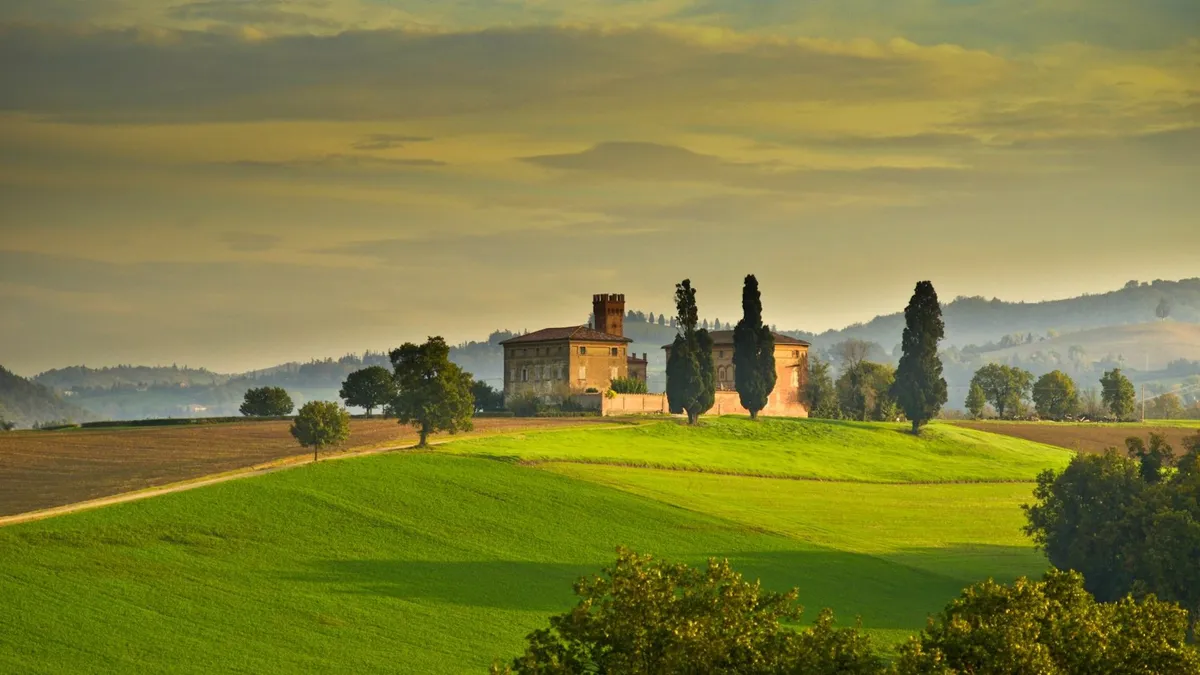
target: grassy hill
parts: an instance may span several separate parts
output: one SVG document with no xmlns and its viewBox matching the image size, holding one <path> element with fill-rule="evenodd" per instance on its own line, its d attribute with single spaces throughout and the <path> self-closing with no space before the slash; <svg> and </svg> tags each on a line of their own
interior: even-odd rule
<svg viewBox="0 0 1200 675">
<path fill-rule="evenodd" d="M 921 627 L 925 618 L 971 581 L 1039 573 L 1046 563 L 1020 534 L 1020 503 L 1030 498 L 1031 483 L 903 484 L 894 480 L 1012 480 L 1064 462 L 1065 452 L 1023 441 L 935 424 L 924 439 L 910 439 L 886 426 L 771 420 L 758 424 L 727 417 L 692 430 L 670 421 L 637 428 L 542 432 L 447 444 L 434 453 L 394 454 L 330 462 L 0 530 L 0 672 L 146 671 L 207 672 L 215 669 L 260 672 L 396 670 L 417 673 L 481 672 L 493 658 L 518 652 L 524 634 L 571 605 L 570 582 L 610 561 L 616 544 L 697 564 L 710 556 L 729 557 L 738 568 L 775 590 L 798 586 L 810 616 L 829 605 L 847 622 L 857 614 L 886 647 Z M 823 482 L 596 464 L 605 457 L 625 464 L 662 463 L 711 470 L 847 478 L 874 482 Z M 569 461 L 531 465 L 518 457 L 552 457 Z"/>
<path fill-rule="evenodd" d="M 49 389 L 15 374 L 0 366 L 0 417 L 21 427 L 29 427 L 36 423 L 66 420 L 81 422 L 95 418 L 90 413 L 62 399 Z"/>
</svg>

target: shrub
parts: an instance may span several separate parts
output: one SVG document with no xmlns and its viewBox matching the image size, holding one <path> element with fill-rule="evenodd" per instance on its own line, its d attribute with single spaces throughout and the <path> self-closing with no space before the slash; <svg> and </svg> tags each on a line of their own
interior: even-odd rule
<svg viewBox="0 0 1200 675">
<path fill-rule="evenodd" d="M 624 378 L 617 378 L 613 379 L 610 387 L 610 391 L 621 394 L 643 394 L 648 393 L 647 382 L 634 378 L 626 377 Z"/>
<path fill-rule="evenodd" d="M 532 417 L 538 414 L 544 410 L 545 406 L 541 398 L 536 394 L 531 392 L 527 392 L 507 398 L 506 405 L 509 410 L 517 417 Z"/>
</svg>

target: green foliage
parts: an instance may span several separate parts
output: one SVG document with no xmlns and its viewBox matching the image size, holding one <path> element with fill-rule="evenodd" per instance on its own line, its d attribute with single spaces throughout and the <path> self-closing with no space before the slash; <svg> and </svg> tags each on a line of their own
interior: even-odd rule
<svg viewBox="0 0 1200 675">
<path fill-rule="evenodd" d="M 472 384 L 471 390 L 475 405 L 476 413 L 483 412 L 493 412 L 500 411 L 505 409 L 505 403 L 503 393 L 482 380 L 475 380 Z"/>
<path fill-rule="evenodd" d="M 346 405 L 364 408 L 369 417 L 375 408 L 386 405 L 395 399 L 397 392 L 397 386 L 391 371 L 382 366 L 373 366 L 355 371 L 348 375 L 339 392 L 339 396 L 344 400 Z"/>
<path fill-rule="evenodd" d="M 905 311 L 905 326 L 902 336 L 902 353 L 891 390 L 891 394 L 912 424 L 913 434 L 919 433 L 920 427 L 936 416 L 948 399 L 947 384 L 942 375 L 943 367 L 938 354 L 938 344 L 944 336 L 944 324 L 937 295 L 931 281 L 922 281 L 917 284 L 913 295 Z"/>
<path fill-rule="evenodd" d="M 83 421 L 95 418 L 90 413 L 63 399 L 46 386 L 20 376 L 0 366 L 0 420 L 22 427 L 31 427 L 36 423 Z"/>
<path fill-rule="evenodd" d="M 762 320 L 761 295 L 756 277 L 752 274 L 745 277 L 742 298 L 743 317 L 734 329 L 733 339 L 734 343 L 733 362 L 735 370 L 735 384 L 742 406 L 749 411 L 751 419 L 756 419 L 759 411 L 766 407 L 770 393 L 774 390 L 777 378 L 774 353 L 775 347 L 774 335 Z"/>
<path fill-rule="evenodd" d="M 1107 372 L 1101 377 L 1101 398 L 1105 405 L 1114 416 L 1122 420 L 1129 419 L 1133 414 L 1136 404 L 1136 393 L 1132 383 L 1118 368 Z"/>
<path fill-rule="evenodd" d="M 1187 675 L 1200 672 L 1200 653 L 1185 643 L 1188 615 L 1176 605 L 1149 597 L 1139 602 L 1128 596 L 1115 603 L 1099 603 L 1085 590 L 1083 577 L 1077 573 L 1052 570 L 1039 582 L 1022 578 L 1007 586 L 989 580 L 968 588 L 933 619 L 922 633 L 903 648 L 894 668 L 897 675 L 950 675 L 954 674 L 999 675 L 1019 674 L 1040 675 L 1129 675 L 1152 673 Z"/>
<path fill-rule="evenodd" d="M 646 675 L 661 673 L 738 673 L 747 675 L 790 674 L 870 674 L 882 671 L 880 660 L 872 653 L 869 639 L 856 629 L 834 629 L 831 611 L 822 612 L 813 630 L 799 633 L 780 625 L 780 621 L 798 621 L 803 611 L 796 603 L 798 592 L 776 593 L 763 590 L 759 582 L 749 583 L 724 560 L 711 559 L 705 569 L 660 561 L 619 548 L 617 562 L 604 570 L 604 576 L 582 579 L 574 585 L 580 601 L 570 612 L 550 617 L 550 627 L 529 634 L 527 650 L 507 668 L 493 667 L 492 673 L 542 674 L 611 673 Z"/>
<path fill-rule="evenodd" d="M 864 421 L 893 421 L 899 414 L 896 402 L 891 393 L 895 378 L 895 371 L 891 366 L 867 361 L 861 361 L 842 372 L 836 383 L 839 405 L 843 413 L 849 418 Z"/>
<path fill-rule="evenodd" d="M 1186 413 L 1182 401 L 1178 395 L 1172 392 L 1169 392 L 1158 396 L 1148 403 L 1146 410 L 1146 415 L 1147 419 L 1162 419 L 1167 420 L 1184 418 Z"/>
<path fill-rule="evenodd" d="M 840 419 L 842 415 L 837 390 L 831 375 L 831 367 L 829 363 L 815 356 L 809 356 L 809 371 L 805 386 L 805 397 L 811 418 Z"/>
<path fill-rule="evenodd" d="M 311 401 L 301 407 L 290 429 L 291 434 L 302 446 L 314 448 L 314 459 L 318 450 L 326 447 L 338 445 L 348 440 L 350 435 L 350 414 L 335 402 Z"/>
<path fill-rule="evenodd" d="M 1033 382 L 1032 374 L 1020 368 L 993 363 L 984 366 L 977 371 L 971 381 L 972 385 L 977 385 L 982 389 L 987 400 L 995 409 L 999 417 L 1003 419 L 1011 417 L 1018 412 L 1022 404 L 1026 399 Z"/>
<path fill-rule="evenodd" d="M 280 387 L 262 387 L 260 388 L 252 388 L 246 391 L 243 402 L 239 409 L 243 415 L 253 417 L 281 417 L 290 415 L 294 408 L 294 403 L 286 391 Z"/>
<path fill-rule="evenodd" d="M 625 378 L 614 378 L 611 383 L 610 391 L 621 394 L 643 394 L 648 393 L 647 382 L 635 378 L 627 377 Z"/>
<path fill-rule="evenodd" d="M 967 410 L 974 419 L 979 419 L 983 417 L 987 403 L 986 394 L 979 383 L 973 381 L 970 385 L 966 402 Z"/>
<path fill-rule="evenodd" d="M 1061 420 L 1076 414 L 1079 408 L 1079 398 L 1075 383 L 1067 374 L 1059 370 L 1055 370 L 1042 376 L 1034 385 L 1032 397 L 1039 416 L 1046 419 Z"/>
<path fill-rule="evenodd" d="M 678 333 L 671 348 L 666 370 L 668 407 L 673 414 L 687 413 L 689 424 L 695 424 L 699 416 L 714 406 L 716 389 L 711 337 L 706 329 L 697 329 L 698 313 L 696 302 L 696 291 L 691 285 L 690 280 L 685 280 L 676 286 L 676 299 Z"/>
<path fill-rule="evenodd" d="M 1152 435 L 1148 446 L 1134 438 L 1126 442 L 1133 459 L 1110 451 L 1103 455 L 1085 455 L 1075 458 L 1062 473 L 1048 472 L 1039 477 L 1035 504 L 1026 508 L 1028 523 L 1026 529 L 1056 567 L 1083 572 L 1087 587 L 1099 600 L 1114 600 L 1130 592 L 1150 592 L 1190 609 L 1194 623 L 1200 614 L 1200 550 L 1200 434 L 1187 440 L 1187 450 L 1174 471 L 1168 471 L 1175 454 L 1163 438 Z"/>
<path fill-rule="evenodd" d="M 419 447 L 425 447 L 430 433 L 444 431 L 452 434 L 473 429 L 471 419 L 475 410 L 475 402 L 472 395 L 473 381 L 471 375 L 449 360 L 449 348 L 442 337 L 434 336 L 421 345 L 406 343 L 390 353 L 398 392 L 391 409 L 401 424 L 409 424 L 419 430 Z"/>
<path fill-rule="evenodd" d="M 533 392 L 524 392 L 507 398 L 505 407 L 517 417 L 533 417 L 544 411 L 546 406 L 540 396 Z"/>
</svg>

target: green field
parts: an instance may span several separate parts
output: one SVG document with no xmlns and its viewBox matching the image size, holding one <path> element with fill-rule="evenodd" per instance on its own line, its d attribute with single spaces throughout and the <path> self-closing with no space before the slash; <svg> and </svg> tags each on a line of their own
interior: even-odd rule
<svg viewBox="0 0 1200 675">
<path fill-rule="evenodd" d="M 525 634 L 572 604 L 570 582 L 612 560 L 615 545 L 698 564 L 709 556 L 729 557 L 738 569 L 776 590 L 798 586 L 810 616 L 831 605 L 846 623 L 860 615 L 885 648 L 923 625 L 924 619 L 971 581 L 1040 573 L 1046 563 L 1020 534 L 1020 504 L 1030 498 L 1030 482 L 902 484 L 903 477 L 949 481 L 1026 478 L 1065 462 L 1066 452 L 988 434 L 935 425 L 924 440 L 909 439 L 888 426 L 723 419 L 692 430 L 670 422 L 611 430 L 543 432 L 448 444 L 429 454 L 391 454 L 325 463 L 0 530 L 0 672 L 394 671 L 420 673 L 480 672 L 494 659 L 519 652 Z M 829 482 L 727 475 L 738 471 L 870 482 Z M 656 464 L 726 472 L 673 471 L 598 464 L 605 457 L 623 464 Z M 496 457 L 569 459 L 530 466 Z"/>
</svg>

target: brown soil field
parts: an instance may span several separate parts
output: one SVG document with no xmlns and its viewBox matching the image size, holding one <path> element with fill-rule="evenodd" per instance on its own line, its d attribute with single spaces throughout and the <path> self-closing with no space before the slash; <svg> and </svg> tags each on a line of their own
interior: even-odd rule
<svg viewBox="0 0 1200 675">
<path fill-rule="evenodd" d="M 289 434 L 289 421 L 273 421 L 166 427 L 132 427 L 88 430 L 24 431 L 0 434 L 0 517 L 99 498 L 304 456 L 305 452 Z M 350 443 L 329 453 L 416 444 L 417 436 L 413 429 L 390 420 L 353 420 Z M 475 420 L 475 430 L 465 437 L 587 425 L 622 423 L 611 418 L 487 418 Z"/>
<path fill-rule="evenodd" d="M 1005 422 L 986 422 L 957 422 L 958 425 L 983 431 L 1011 436 L 1088 453 L 1100 453 L 1111 447 L 1124 451 L 1126 437 L 1137 436 L 1146 439 L 1152 433 L 1164 434 L 1177 454 L 1182 452 L 1184 438 L 1197 436 L 1200 430 L 1181 426 L 1155 426 L 1151 424 L 1073 424 Z"/>
</svg>

